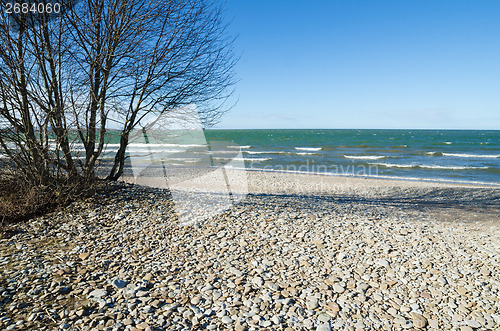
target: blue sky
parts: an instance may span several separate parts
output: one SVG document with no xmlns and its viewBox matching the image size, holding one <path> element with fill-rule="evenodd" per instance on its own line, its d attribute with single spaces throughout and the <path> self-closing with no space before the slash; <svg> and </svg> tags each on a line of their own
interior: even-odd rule
<svg viewBox="0 0 500 331">
<path fill-rule="evenodd" d="M 500 1 L 420 0 L 400 0 L 396 1 L 376 0 L 284 1 L 266 0 L 227 0 L 226 5 L 226 18 L 230 22 L 229 33 L 239 36 L 235 43 L 235 51 L 241 58 L 236 68 L 237 82 L 235 95 L 239 100 L 235 107 L 223 117 L 217 128 L 414 128 L 475 129 L 500 129 Z"/>
</svg>

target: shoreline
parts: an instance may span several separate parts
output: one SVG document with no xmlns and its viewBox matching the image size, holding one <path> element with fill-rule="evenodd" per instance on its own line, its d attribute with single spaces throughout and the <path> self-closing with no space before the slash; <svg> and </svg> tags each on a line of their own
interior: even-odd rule
<svg viewBox="0 0 500 331">
<path fill-rule="evenodd" d="M 404 328 L 439 330 L 486 330 L 500 327 L 500 281 L 500 189 L 488 187 L 345 177 L 321 176 L 250 171 L 245 173 L 249 194 L 231 207 L 189 226 L 179 223 L 174 199 L 167 189 L 112 182 L 110 192 L 70 205 L 66 209 L 16 225 L 20 231 L 11 238 L 0 240 L 0 283 L 2 304 L 0 308 L 0 327 L 14 329 L 48 329 L 125 331 L 206 329 L 213 330 L 278 330 L 309 329 L 320 331 L 358 327 L 372 330 Z M 209 212 L 215 206 L 205 205 L 201 211 Z"/>
<path fill-rule="evenodd" d="M 323 172 L 312 172 L 302 171 L 282 170 L 266 169 L 252 168 L 238 168 L 240 169 L 233 168 L 233 169 L 245 171 L 251 171 L 275 173 L 294 174 L 302 175 L 321 176 L 335 177 L 377 180 L 388 180 L 406 182 L 423 182 L 454 185 L 458 186 L 489 187 L 496 187 L 500 188 L 500 183 L 492 183 L 488 182 L 457 180 L 455 181 L 446 179 L 432 178 L 401 177 L 397 176 L 371 175 L 359 175 L 339 174 Z"/>
</svg>

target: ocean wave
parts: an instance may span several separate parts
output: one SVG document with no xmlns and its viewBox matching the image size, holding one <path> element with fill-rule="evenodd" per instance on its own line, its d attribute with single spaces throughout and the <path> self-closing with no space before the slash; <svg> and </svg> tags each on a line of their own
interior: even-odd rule
<svg viewBox="0 0 500 331">
<path fill-rule="evenodd" d="M 386 156 L 368 155 L 344 155 L 344 158 L 349 159 L 362 159 L 373 160 L 386 158 Z"/>
<path fill-rule="evenodd" d="M 278 151 L 244 151 L 244 153 L 252 155 L 255 154 L 285 154 L 288 152 Z"/>
<path fill-rule="evenodd" d="M 468 158 L 500 158 L 500 155 L 489 155 L 471 154 L 452 153 L 442 153 L 443 156 L 459 157 Z"/>
<path fill-rule="evenodd" d="M 320 147 L 295 147 L 295 150 L 312 151 L 319 151 L 323 149 Z"/>
<path fill-rule="evenodd" d="M 232 160 L 240 161 L 244 161 L 257 162 L 261 162 L 271 160 L 271 158 L 235 158 Z"/>
<path fill-rule="evenodd" d="M 321 154 L 310 152 L 298 152 L 296 153 L 290 153 L 292 154 L 299 155 L 303 156 L 301 155 L 319 155 Z"/>
<path fill-rule="evenodd" d="M 417 164 L 419 165 L 411 164 L 401 164 L 381 163 L 370 163 L 368 164 L 382 166 L 390 168 L 418 168 L 429 169 L 450 170 L 461 170 L 482 169 L 489 169 L 489 167 L 485 166 L 485 167 L 463 166 L 451 166 L 429 165 L 425 165 Z"/>
<path fill-rule="evenodd" d="M 251 158 L 241 157 L 237 157 L 229 160 L 234 161 L 241 161 L 258 162 L 262 162 L 264 161 L 271 160 L 271 158 Z M 213 158 L 218 160 L 222 159 L 226 159 L 227 158 L 215 157 Z"/>
<path fill-rule="evenodd" d="M 203 144 L 183 144 L 163 143 L 131 143 L 126 147 L 130 148 L 139 147 L 145 148 L 144 147 L 154 148 L 165 147 L 206 147 L 209 145 Z M 109 147 L 118 147 L 121 145 L 119 144 L 107 144 L 104 146 Z"/>
<path fill-rule="evenodd" d="M 227 146 L 228 148 L 232 148 L 239 149 L 237 148 L 246 149 L 250 148 L 253 146 L 247 145 L 243 146 Z"/>
</svg>

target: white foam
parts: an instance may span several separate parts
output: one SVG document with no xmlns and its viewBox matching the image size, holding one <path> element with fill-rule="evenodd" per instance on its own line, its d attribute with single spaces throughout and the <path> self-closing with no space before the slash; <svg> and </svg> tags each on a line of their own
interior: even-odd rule
<svg viewBox="0 0 500 331">
<path fill-rule="evenodd" d="M 476 181 L 456 180 L 440 178 L 434 178 L 412 177 L 400 176 L 378 175 L 361 175 L 343 174 L 324 172 L 312 172 L 302 171 L 282 170 L 272 169 L 242 168 L 236 168 L 243 171 L 268 172 L 286 173 L 295 174 L 317 175 L 321 176 L 344 177 L 369 178 L 387 180 L 399 180 L 406 181 L 427 182 L 450 183 L 454 184 L 473 185 L 480 185 L 500 187 L 500 184 L 496 183 Z"/>
<path fill-rule="evenodd" d="M 203 144 L 182 144 L 162 143 L 129 143 L 127 147 L 131 148 L 136 147 L 140 147 L 144 148 L 145 147 L 155 148 L 164 147 L 207 147 L 207 145 Z M 118 147 L 121 145 L 119 144 L 108 144 L 105 146 L 110 147 Z"/>
<path fill-rule="evenodd" d="M 449 145 L 453 143 L 451 142 L 444 142 L 444 144 L 445 144 Z"/>
<path fill-rule="evenodd" d="M 489 155 L 471 154 L 452 153 L 442 153 L 444 157 L 445 156 L 459 157 L 468 158 L 500 158 L 500 155 Z"/>
<path fill-rule="evenodd" d="M 464 166 L 448 166 L 430 165 L 418 165 L 418 167 L 422 168 L 433 169 L 437 169 L 454 170 L 458 170 L 477 169 L 488 169 L 490 168 L 486 166 L 484 167 Z"/>
<path fill-rule="evenodd" d="M 244 153 L 249 154 L 286 154 L 286 152 L 278 151 L 244 151 Z"/>
<path fill-rule="evenodd" d="M 252 147 L 250 145 L 246 145 L 244 146 L 228 146 L 226 147 L 230 148 L 241 149 L 239 148 L 243 149 L 247 149 Z"/>
<path fill-rule="evenodd" d="M 271 160 L 271 158 L 235 158 L 232 160 L 242 161 L 259 162 L 268 161 L 266 160 Z"/>
<path fill-rule="evenodd" d="M 232 159 L 232 160 L 241 161 L 260 162 L 270 160 L 272 159 L 270 158 L 254 158 L 237 157 Z M 223 159 L 225 158 L 215 157 L 215 159 Z"/>
<path fill-rule="evenodd" d="M 404 168 L 410 168 L 417 167 L 414 165 L 399 164 L 383 163 L 368 163 L 371 165 L 383 166 L 387 167 Z"/>
<path fill-rule="evenodd" d="M 374 160 L 386 158 L 386 156 L 370 155 L 344 155 L 344 158 L 349 159 L 361 159 Z"/>
<path fill-rule="evenodd" d="M 297 155 L 319 155 L 318 153 L 306 152 L 298 152 L 293 154 Z"/>
<path fill-rule="evenodd" d="M 379 163 L 369 163 L 372 165 L 376 165 L 388 167 L 401 168 L 418 168 L 431 169 L 452 170 L 459 170 L 478 169 L 489 169 L 489 167 L 485 167 L 463 166 L 451 166 L 429 165 L 421 165 L 401 164 Z"/>
<path fill-rule="evenodd" d="M 312 147 L 295 147 L 295 150 L 312 151 L 319 151 L 323 148 L 319 147 L 318 148 Z"/>
</svg>

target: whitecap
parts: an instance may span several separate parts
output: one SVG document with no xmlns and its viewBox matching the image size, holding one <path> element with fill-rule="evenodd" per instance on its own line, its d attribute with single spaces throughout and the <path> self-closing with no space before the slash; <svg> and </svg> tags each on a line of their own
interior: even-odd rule
<svg viewBox="0 0 500 331">
<path fill-rule="evenodd" d="M 295 147 L 296 150 L 311 151 L 319 151 L 323 148 L 319 147 Z"/>
<path fill-rule="evenodd" d="M 383 166 L 391 168 L 391 167 L 396 168 L 419 168 L 430 169 L 451 170 L 461 170 L 482 169 L 489 169 L 489 167 L 485 167 L 463 166 L 447 166 L 433 165 L 411 164 L 402 164 L 380 163 L 370 163 L 368 164 Z"/>
<path fill-rule="evenodd" d="M 488 155 L 474 154 L 470 154 L 452 153 L 442 153 L 444 157 L 445 156 L 457 157 L 470 158 L 500 158 L 500 155 Z"/>
<path fill-rule="evenodd" d="M 372 155 L 344 155 L 344 158 L 349 159 L 362 159 L 373 160 L 382 159 L 386 158 L 386 156 Z"/>
<path fill-rule="evenodd" d="M 244 151 L 244 153 L 252 155 L 255 154 L 286 154 L 286 152 L 278 151 Z"/>
</svg>

